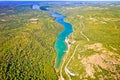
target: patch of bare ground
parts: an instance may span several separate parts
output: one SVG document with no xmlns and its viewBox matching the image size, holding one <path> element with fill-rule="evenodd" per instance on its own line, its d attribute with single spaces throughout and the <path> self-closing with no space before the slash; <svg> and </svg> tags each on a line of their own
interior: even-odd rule
<svg viewBox="0 0 120 80">
<path fill-rule="evenodd" d="M 118 53 L 112 52 L 108 50 L 104 47 L 103 46 L 101 43 L 96 43 L 91 45 L 87 45 L 83 48 L 85 48 L 84 51 L 85 49 L 84 53 L 86 50 L 92 49 L 94 52 L 94 54 L 87 57 L 85 57 L 82 59 L 81 60 L 81 61 L 84 66 L 86 71 L 86 75 L 85 77 L 95 78 L 95 73 L 100 72 L 105 73 L 101 70 L 103 69 L 109 72 L 110 73 L 112 73 L 108 75 L 110 76 L 105 75 L 105 76 L 100 75 L 99 78 L 99 79 L 103 80 L 107 77 L 111 77 L 112 75 L 112 79 L 116 80 L 119 79 L 120 79 L 120 69 L 118 72 L 117 65 L 119 65 L 120 67 L 120 55 L 116 54 Z M 94 66 L 97 67 L 97 71 L 94 67 Z M 115 74 L 112 74 L 113 73 Z"/>
</svg>

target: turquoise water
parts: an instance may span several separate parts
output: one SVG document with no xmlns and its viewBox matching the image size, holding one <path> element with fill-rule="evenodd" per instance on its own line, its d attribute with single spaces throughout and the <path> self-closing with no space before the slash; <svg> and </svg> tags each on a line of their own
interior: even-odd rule
<svg viewBox="0 0 120 80">
<path fill-rule="evenodd" d="M 62 59 L 67 49 L 67 44 L 66 46 L 65 39 L 73 32 L 72 25 L 69 23 L 64 21 L 64 18 L 65 20 L 66 16 L 64 16 L 58 13 L 54 12 L 53 11 L 44 9 L 45 11 L 49 12 L 52 17 L 54 17 L 55 21 L 60 24 L 64 27 L 63 31 L 58 34 L 57 41 L 55 42 L 55 46 L 54 46 L 57 53 L 57 57 L 55 67 L 58 68 L 59 68 L 62 61 Z"/>
<path fill-rule="evenodd" d="M 62 25 L 64 28 L 64 30 L 60 33 L 59 34 L 56 42 L 55 43 L 55 49 L 57 53 L 57 58 L 55 67 L 58 68 L 59 68 L 60 65 L 62 61 L 62 59 L 67 49 L 67 44 L 66 46 L 65 39 L 73 32 L 72 25 L 69 23 L 64 21 L 64 20 L 66 17 L 58 13 L 54 12 L 50 12 L 50 13 L 55 19 L 55 21 Z"/>
</svg>

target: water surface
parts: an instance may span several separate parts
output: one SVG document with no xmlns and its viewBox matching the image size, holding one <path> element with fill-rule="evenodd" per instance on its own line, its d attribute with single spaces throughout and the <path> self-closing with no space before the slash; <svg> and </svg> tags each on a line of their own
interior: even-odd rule
<svg viewBox="0 0 120 80">
<path fill-rule="evenodd" d="M 54 19 L 57 23 L 61 24 L 64 28 L 63 31 L 58 34 L 57 41 L 56 41 L 54 46 L 57 53 L 57 57 L 55 67 L 58 68 L 59 68 L 62 61 L 62 59 L 67 49 L 67 44 L 66 46 L 65 39 L 73 32 L 72 25 L 71 24 L 63 20 L 67 17 L 65 16 L 63 16 L 63 15 L 53 11 L 49 10 L 48 11 L 48 7 L 47 9 L 45 5 L 45 7 L 41 6 L 43 7 L 39 9 L 41 9 L 48 12 L 48 14 L 49 12 L 51 16 L 55 18 Z"/>
</svg>

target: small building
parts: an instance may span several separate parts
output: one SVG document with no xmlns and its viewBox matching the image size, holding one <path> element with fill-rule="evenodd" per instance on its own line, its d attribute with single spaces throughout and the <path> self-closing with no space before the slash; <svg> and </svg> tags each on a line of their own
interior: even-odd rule
<svg viewBox="0 0 120 80">
<path fill-rule="evenodd" d="M 40 9 L 40 6 L 38 5 L 32 5 L 32 9 Z"/>
<path fill-rule="evenodd" d="M 37 18 L 31 18 L 29 21 L 32 23 L 38 23 L 39 19 Z"/>
</svg>

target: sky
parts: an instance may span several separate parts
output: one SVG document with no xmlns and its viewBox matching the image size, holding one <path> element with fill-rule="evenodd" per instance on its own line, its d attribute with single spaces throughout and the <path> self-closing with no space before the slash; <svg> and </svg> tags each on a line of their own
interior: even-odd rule
<svg viewBox="0 0 120 80">
<path fill-rule="evenodd" d="M 0 0 L 1 1 L 120 1 L 120 0 Z"/>
</svg>

